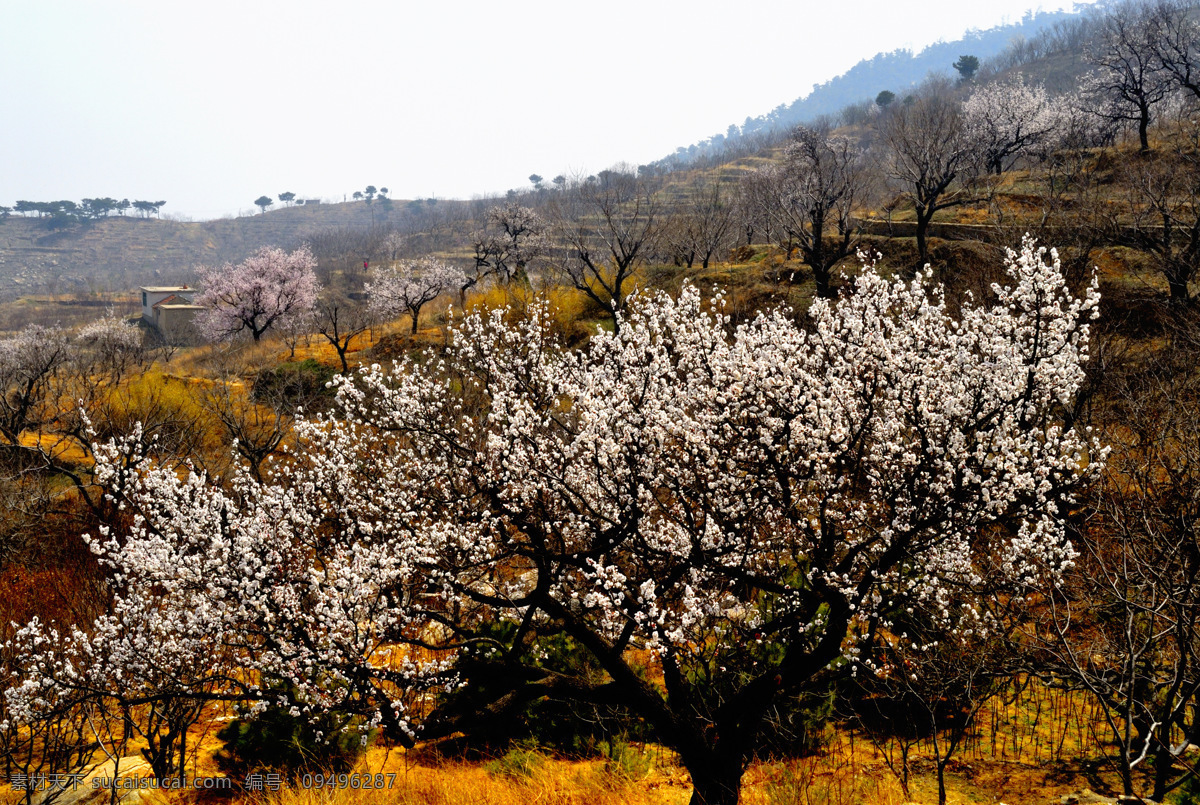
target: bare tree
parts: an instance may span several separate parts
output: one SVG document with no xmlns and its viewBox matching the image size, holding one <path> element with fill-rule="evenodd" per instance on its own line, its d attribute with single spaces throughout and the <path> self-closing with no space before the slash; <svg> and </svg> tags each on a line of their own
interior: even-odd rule
<svg viewBox="0 0 1200 805">
<path fill-rule="evenodd" d="M 528 282 L 527 270 L 532 262 L 545 253 L 548 245 L 545 234 L 547 224 L 535 210 L 512 202 L 503 205 L 493 206 L 486 212 L 487 227 L 472 235 L 475 265 L 473 273 L 465 276 L 460 292 L 460 305 L 465 305 L 465 293 L 489 277 L 494 277 L 505 283 L 515 279 L 521 282 Z"/>
<path fill-rule="evenodd" d="M 932 217 L 939 211 L 973 201 L 972 186 L 979 168 L 976 143 L 969 137 L 959 103 L 944 88 L 935 84 L 915 98 L 912 103 L 901 104 L 880 117 L 880 135 L 888 151 L 886 172 L 915 207 L 916 219 L 916 240 L 919 262 L 928 262 L 927 234 Z"/>
<path fill-rule="evenodd" d="M 927 739 L 932 745 L 938 783 L 938 803 L 943 805 L 947 802 L 946 772 L 951 760 L 969 735 L 979 710 L 1007 687 L 1015 668 L 1002 633 L 966 628 L 954 633 L 936 627 L 937 615 L 923 610 L 919 601 L 905 601 L 899 616 L 889 622 L 886 633 L 873 633 L 873 640 L 879 642 L 873 667 L 861 669 L 856 676 L 862 695 L 854 698 L 855 715 L 878 746 L 891 739 L 899 743 L 900 756 L 898 765 L 891 753 L 884 753 L 889 765 L 900 781 L 906 797 L 909 793 L 909 751 L 918 740 Z"/>
<path fill-rule="evenodd" d="M 367 304 L 355 301 L 340 295 L 327 294 L 319 300 L 316 307 L 315 325 L 317 330 L 333 347 L 338 355 L 343 373 L 349 373 L 347 355 L 354 340 L 368 330 L 375 321 L 371 308 Z"/>
<path fill-rule="evenodd" d="M 1151 40 L 1155 48 L 1154 53 L 1164 70 L 1178 87 L 1200 100 L 1200 23 L 1194 17 L 1194 5 L 1183 0 L 1157 0 L 1147 11 L 1152 32 Z"/>
<path fill-rule="evenodd" d="M 735 219 L 735 205 L 729 197 L 729 192 L 719 180 L 701 180 L 694 185 L 685 201 L 680 204 L 683 209 L 668 218 L 663 229 L 663 244 L 677 265 L 691 266 L 699 259 L 703 268 L 707 268 L 714 255 L 731 245 L 731 236 Z"/>
<path fill-rule="evenodd" d="M 219 423 L 223 438 L 233 444 L 236 452 L 245 462 L 252 476 L 262 481 L 264 465 L 271 457 L 279 454 L 286 438 L 290 435 L 293 419 L 286 406 L 277 401 L 251 399 L 243 383 L 235 377 L 229 376 L 216 380 L 200 394 L 201 402 Z"/>
<path fill-rule="evenodd" d="M 594 301 L 611 316 L 617 330 L 629 290 L 628 285 L 637 268 L 654 248 L 661 231 L 660 204 L 648 182 L 632 173 L 619 170 L 602 171 L 600 175 L 576 182 L 556 199 L 555 220 L 559 238 L 566 245 L 566 253 L 558 264 L 561 274 L 571 285 Z"/>
<path fill-rule="evenodd" d="M 1200 160 L 1190 148 L 1173 148 L 1168 152 L 1147 158 L 1126 161 L 1122 168 L 1126 198 L 1116 214 L 1110 216 L 1110 237 L 1114 241 L 1151 255 L 1167 283 L 1171 304 L 1185 306 L 1192 300 L 1190 285 L 1200 270 L 1200 181 Z"/>
<path fill-rule="evenodd" d="M 1140 148 L 1143 153 L 1150 151 L 1148 131 L 1154 109 L 1172 90 L 1172 75 L 1160 58 L 1156 19 L 1151 7 L 1129 0 L 1108 10 L 1101 20 L 1099 33 L 1087 51 L 1086 58 L 1096 67 L 1084 80 L 1083 84 L 1092 112 L 1109 120 L 1131 122 L 1137 126 Z"/>
<path fill-rule="evenodd" d="M 745 238 L 745 245 L 750 247 L 754 242 L 757 235 L 765 241 L 770 241 L 772 230 L 769 210 L 773 189 L 774 179 L 770 172 L 756 170 L 742 176 L 738 186 L 737 209 L 741 232 Z"/>
<path fill-rule="evenodd" d="M 1186 750 L 1200 734 L 1195 708 L 1200 692 L 1200 502 L 1200 418 L 1196 403 L 1200 382 L 1192 357 L 1193 344 L 1187 344 L 1178 359 L 1160 355 L 1153 366 L 1140 367 L 1111 382 L 1105 440 L 1114 446 L 1103 480 L 1095 489 L 1090 510 L 1073 540 L 1080 554 L 1068 581 L 1045 598 L 1044 617 L 1034 634 L 1050 635 L 1043 643 L 1044 658 L 1068 684 L 1087 693 L 1096 702 L 1105 721 L 1125 797 L 1136 797 L 1138 767 L 1154 765 L 1151 799 L 1158 801 L 1198 772 Z"/>
<path fill-rule="evenodd" d="M 858 226 L 853 215 L 855 204 L 861 202 L 866 190 L 866 174 L 863 168 L 861 151 L 846 138 L 830 135 L 827 129 L 798 127 L 785 149 L 783 167 L 767 170 L 767 187 L 772 191 L 767 209 L 777 233 L 785 235 L 789 244 L 795 244 L 812 270 L 819 295 L 825 299 L 833 296 L 830 280 L 832 268 L 856 249 Z"/>
</svg>

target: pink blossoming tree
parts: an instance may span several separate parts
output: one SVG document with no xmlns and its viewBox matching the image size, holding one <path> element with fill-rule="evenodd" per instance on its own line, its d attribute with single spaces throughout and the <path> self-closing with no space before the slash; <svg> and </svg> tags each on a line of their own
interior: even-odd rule
<svg viewBox="0 0 1200 805">
<path fill-rule="evenodd" d="M 198 325 L 203 333 L 212 340 L 225 340 L 247 332 L 256 342 L 267 331 L 285 319 L 310 311 L 315 304 L 320 288 L 315 272 L 316 260 L 306 246 L 289 253 L 277 248 L 264 247 L 237 266 L 227 263 L 219 268 L 201 268 L 201 283 L 204 290 L 196 298 L 196 303 L 209 308 L 198 317 Z"/>
</svg>

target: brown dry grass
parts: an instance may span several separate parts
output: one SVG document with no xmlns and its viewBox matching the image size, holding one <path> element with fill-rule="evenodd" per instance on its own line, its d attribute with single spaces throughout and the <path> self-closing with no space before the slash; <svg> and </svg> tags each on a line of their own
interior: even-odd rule
<svg viewBox="0 0 1200 805">
<path fill-rule="evenodd" d="M 541 756 L 528 777 L 510 773 L 513 764 L 437 759 L 426 752 L 370 747 L 354 771 L 358 775 L 392 774 L 391 786 L 380 790 L 341 788 L 305 788 L 301 777 L 277 791 L 237 793 L 238 805 L 385 805 L 419 803 L 479 805 L 664 805 L 688 802 L 691 781 L 673 753 L 653 745 L 637 746 L 642 765 L 634 775 L 602 759 L 576 760 Z M 1099 714 L 1083 695 L 1046 689 L 1035 682 L 994 701 L 980 713 L 976 730 L 952 762 L 947 776 L 949 800 L 953 805 L 1002 801 L 1013 805 L 1041 805 L 1086 788 L 1112 795 L 1117 782 L 1101 761 Z M 910 788 L 907 797 L 885 756 L 896 748 L 844 727 L 830 727 L 830 742 L 820 754 L 805 758 L 754 763 L 744 776 L 742 802 L 751 805 L 896 805 L 906 802 L 936 803 L 937 785 L 931 743 L 922 741 L 912 751 Z M 205 736 L 195 732 L 192 742 L 200 748 L 195 775 L 220 775 L 211 755 L 219 747 L 210 728 Z M 190 792 L 174 796 L 188 802 L 207 801 L 212 795 Z"/>
</svg>

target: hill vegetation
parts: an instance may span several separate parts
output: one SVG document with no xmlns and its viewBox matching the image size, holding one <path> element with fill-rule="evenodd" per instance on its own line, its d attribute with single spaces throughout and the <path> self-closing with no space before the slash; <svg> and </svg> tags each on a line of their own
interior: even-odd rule
<svg viewBox="0 0 1200 805">
<path fill-rule="evenodd" d="M 1200 28 L 1191 5 L 1121 5 L 972 63 L 957 52 L 958 71 L 738 151 L 677 166 L 619 166 L 473 202 L 370 202 L 282 208 L 231 223 L 100 219 L 55 232 L 20 216 L 0 222 L 0 232 L 100 243 L 178 233 L 177 255 L 201 254 L 203 344 L 162 344 L 112 313 L 15 325 L 0 341 L 0 624 L 0 754 L 25 784 L 11 799 L 33 802 L 37 779 L 140 755 L 139 776 L 229 775 L 247 796 L 276 800 L 500 801 L 757 802 L 1045 801 L 1089 788 L 1105 797 L 1187 802 L 1200 787 L 1191 752 L 1200 723 L 1200 475 L 1198 330 Z"/>
</svg>

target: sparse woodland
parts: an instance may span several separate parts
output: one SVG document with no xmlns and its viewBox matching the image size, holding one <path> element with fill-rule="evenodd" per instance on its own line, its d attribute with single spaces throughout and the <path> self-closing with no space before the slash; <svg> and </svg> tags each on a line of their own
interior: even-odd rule
<svg viewBox="0 0 1200 805">
<path fill-rule="evenodd" d="M 686 165 L 661 163 L 544 180 L 500 200 L 399 202 L 371 186 L 359 202 L 370 222 L 321 229 L 200 272 L 198 344 L 167 344 L 114 309 L 74 321 L 29 315 L 0 338 L 0 754 L 14 804 L 73 797 L 37 783 L 103 768 L 163 780 L 224 774 L 236 791 L 173 791 L 168 798 L 380 802 L 966 802 L 1047 802 L 1083 789 L 1126 801 L 1193 802 L 1200 794 L 1200 367 L 1200 9 L 1168 0 L 1110 7 L 987 62 L 963 56 L 956 80 L 935 77 L 913 91 L 881 87 L 877 102 Z M 390 784 L 313 790 L 329 774 Z"/>
</svg>

